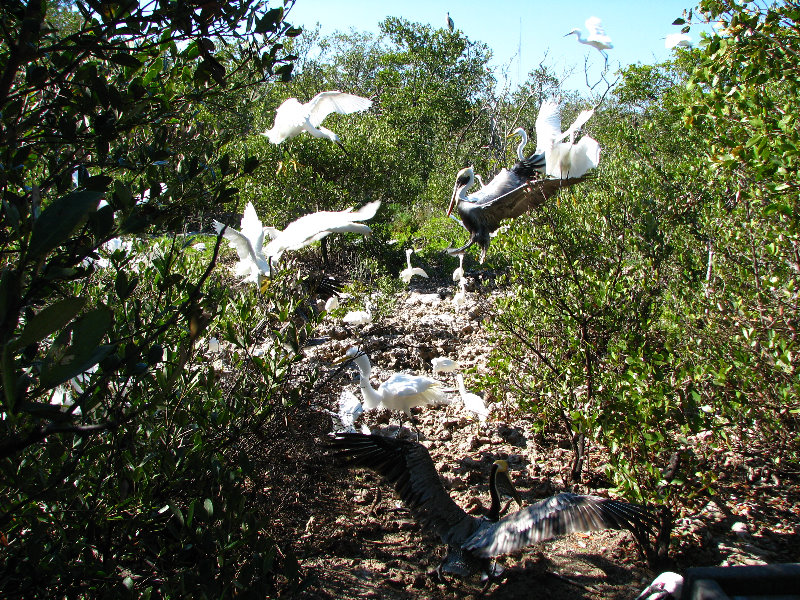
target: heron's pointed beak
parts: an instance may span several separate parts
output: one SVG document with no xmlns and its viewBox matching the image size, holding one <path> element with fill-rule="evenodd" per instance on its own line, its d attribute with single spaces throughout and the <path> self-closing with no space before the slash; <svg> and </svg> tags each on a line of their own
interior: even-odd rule
<svg viewBox="0 0 800 600">
<path fill-rule="evenodd" d="M 447 215 L 449 218 L 451 214 L 457 203 L 458 196 L 461 188 L 457 182 L 454 187 L 449 206 L 447 211 Z"/>
</svg>

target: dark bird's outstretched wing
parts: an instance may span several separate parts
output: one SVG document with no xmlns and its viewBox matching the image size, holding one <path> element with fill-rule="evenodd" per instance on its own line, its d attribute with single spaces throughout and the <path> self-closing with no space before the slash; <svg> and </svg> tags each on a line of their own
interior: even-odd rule
<svg viewBox="0 0 800 600">
<path fill-rule="evenodd" d="M 375 471 L 390 481 L 401 498 L 423 527 L 439 535 L 446 544 L 460 545 L 478 529 L 481 521 L 469 515 L 454 502 L 443 486 L 427 449 L 420 444 L 405 440 L 372 435 L 341 433 L 332 439 L 331 446 L 337 450 L 336 455 L 345 458 L 348 464 L 368 468 Z"/>
<path fill-rule="evenodd" d="M 577 178 L 558 179 L 554 178 L 529 181 L 501 196 L 482 202 L 480 208 L 484 222 L 490 232 L 495 231 L 503 220 L 518 217 L 530 210 L 542 204 L 563 188 L 571 186 L 590 178 L 590 174 Z"/>
<path fill-rule="evenodd" d="M 535 543 L 574 532 L 589 532 L 607 529 L 628 529 L 636 534 L 656 525 L 655 519 L 645 507 L 600 497 L 562 493 L 543 500 L 492 523 L 484 524 L 462 547 L 477 556 L 487 558 L 513 552 Z"/>
</svg>

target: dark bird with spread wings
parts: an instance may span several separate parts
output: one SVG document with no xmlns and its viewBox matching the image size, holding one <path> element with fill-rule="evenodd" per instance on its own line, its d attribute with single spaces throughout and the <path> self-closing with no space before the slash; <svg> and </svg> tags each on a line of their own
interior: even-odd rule
<svg viewBox="0 0 800 600">
<path fill-rule="evenodd" d="M 463 168 L 457 176 L 447 214 L 449 217 L 455 207 L 464 226 L 470 233 L 470 240 L 463 247 L 447 250 L 451 254 L 461 254 L 472 245 L 477 243 L 481 250 L 480 262 L 483 263 L 487 251 L 490 244 L 491 234 L 499 228 L 502 220 L 515 218 L 542 204 L 561 189 L 585 180 L 588 176 L 559 179 L 553 178 L 538 179 L 536 173 L 544 164 L 544 154 L 532 156 L 524 161 L 518 161 L 511 170 L 503 169 L 484 187 L 470 195 L 466 192 L 476 183 L 473 167 Z"/>
<path fill-rule="evenodd" d="M 421 444 L 402 439 L 360 434 L 338 434 L 331 442 L 337 456 L 343 457 L 349 465 L 371 469 L 387 479 L 423 528 L 438 535 L 448 547 L 447 555 L 437 571 L 463 576 L 479 573 L 492 574 L 491 558 L 517 551 L 529 545 L 572 532 L 588 532 L 606 529 L 626 529 L 632 531 L 638 540 L 643 540 L 656 524 L 650 512 L 642 506 L 595 496 L 560 493 L 500 518 L 500 493 L 511 496 L 521 505 L 520 498 L 508 477 L 508 465 L 503 461 L 496 461 L 492 468 L 489 484 L 492 503 L 488 514 L 483 517 L 473 517 L 456 504 L 445 490 L 427 449 Z"/>
</svg>

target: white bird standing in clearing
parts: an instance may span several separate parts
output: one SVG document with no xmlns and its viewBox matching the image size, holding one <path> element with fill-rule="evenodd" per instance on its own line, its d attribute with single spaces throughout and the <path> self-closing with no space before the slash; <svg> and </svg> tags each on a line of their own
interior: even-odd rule
<svg viewBox="0 0 800 600">
<path fill-rule="evenodd" d="M 368 300 L 365 304 L 365 310 L 351 311 L 345 314 L 342 320 L 346 324 L 355 326 L 368 324 L 372 322 L 371 304 Z"/>
<path fill-rule="evenodd" d="M 409 284 L 413 276 L 420 276 L 428 279 L 427 273 L 422 268 L 416 267 L 412 267 L 411 264 L 410 258 L 414 251 L 411 247 L 410 249 L 406 249 L 407 264 L 407 268 L 402 271 L 399 275 L 400 278 L 406 285 Z"/>
<path fill-rule="evenodd" d="M 233 245 L 239 257 L 239 261 L 234 268 L 235 275 L 245 278 L 242 281 L 260 284 L 262 278 L 272 276 L 269 261 L 263 250 L 265 232 L 252 204 L 248 202 L 241 220 L 241 230 L 238 231 L 215 220 L 213 224 L 218 235 L 224 230 L 223 237 Z"/>
<path fill-rule="evenodd" d="M 305 131 L 314 137 L 321 138 L 326 138 L 340 145 L 341 141 L 335 133 L 321 126 L 322 121 L 331 113 L 346 114 L 367 110 L 371 107 L 372 101 L 366 98 L 338 91 L 326 91 L 318 94 L 310 101 L 304 104 L 293 98 L 286 99 L 277 109 L 273 127 L 262 133 L 274 144 L 279 144 L 288 138 L 292 138 Z"/>
<path fill-rule="evenodd" d="M 607 67 L 608 56 L 605 51 L 614 48 L 610 38 L 605 32 L 603 28 L 601 19 L 595 16 L 591 16 L 585 21 L 585 25 L 588 32 L 587 38 L 583 38 L 581 30 L 577 28 L 573 29 L 568 33 L 564 37 L 574 34 L 580 43 L 594 47 L 603 55 Z"/>
<path fill-rule="evenodd" d="M 588 171 L 597 167 L 599 163 L 600 147 L 596 140 L 587 135 L 583 136 L 576 144 L 573 140 L 582 126 L 593 116 L 594 109 L 582 111 L 567 131 L 561 132 L 561 117 L 559 104 L 552 100 L 544 100 L 541 105 L 535 124 L 537 139 L 537 153 L 544 152 L 546 164 L 546 175 L 560 179 L 581 177 Z"/>
<path fill-rule="evenodd" d="M 673 572 L 667 571 L 662 573 L 638 596 L 634 600 L 680 600 L 681 598 L 684 580 L 682 576 Z"/>
<path fill-rule="evenodd" d="M 489 412 L 482 398 L 476 394 L 468 392 L 465 387 L 463 376 L 459 372 L 456 376 L 457 383 L 460 395 L 466 409 L 475 414 L 478 418 L 480 423 L 484 424 L 488 418 Z"/>
<path fill-rule="evenodd" d="M 437 357 L 432 359 L 432 372 L 435 377 L 440 372 L 444 373 L 453 372 L 459 368 L 459 363 L 452 359 L 445 357 Z"/>
<path fill-rule="evenodd" d="M 380 408 L 385 408 L 394 411 L 401 411 L 413 421 L 410 410 L 412 407 L 447 403 L 447 398 L 442 389 L 441 383 L 431 378 L 403 373 L 394 373 L 376 389 L 370 385 L 371 365 L 369 357 L 355 346 L 348 349 L 344 360 L 352 359 L 359 371 L 360 379 L 359 385 L 362 393 L 364 410 L 372 410 Z"/>
<path fill-rule="evenodd" d="M 463 267 L 464 253 L 459 254 L 459 260 L 460 262 L 459 267 L 454 270 L 452 277 L 454 282 L 458 283 L 464 279 L 465 272 Z"/>
<path fill-rule="evenodd" d="M 382 202 L 374 201 L 366 204 L 356 211 L 351 208 L 341 211 L 321 211 L 303 216 L 292 222 L 282 232 L 272 228 L 268 228 L 269 235 L 273 238 L 263 251 L 268 258 L 279 260 L 283 252 L 289 250 L 297 250 L 323 238 L 332 233 L 352 232 L 368 235 L 372 232 L 368 226 L 357 222 L 371 219 L 375 215 Z"/>
<path fill-rule="evenodd" d="M 677 47 L 691 47 L 692 45 L 691 37 L 687 34 L 682 32 L 672 33 L 667 35 L 665 39 L 665 49 L 671 49 Z"/>
</svg>

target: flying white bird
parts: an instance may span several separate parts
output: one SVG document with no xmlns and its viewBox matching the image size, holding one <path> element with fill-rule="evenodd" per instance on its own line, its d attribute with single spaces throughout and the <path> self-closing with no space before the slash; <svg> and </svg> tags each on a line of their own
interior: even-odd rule
<svg viewBox="0 0 800 600">
<path fill-rule="evenodd" d="M 577 28 L 573 29 L 568 33 L 564 37 L 574 34 L 580 43 L 594 47 L 603 55 L 607 66 L 608 56 L 606 50 L 614 48 L 610 38 L 605 32 L 602 26 L 602 22 L 600 18 L 593 16 L 585 20 L 585 25 L 588 32 L 587 38 L 583 38 L 581 30 Z"/>
<path fill-rule="evenodd" d="M 466 409 L 475 414 L 478 418 L 481 424 L 484 424 L 488 418 L 489 412 L 482 398 L 476 394 L 468 392 L 465 387 L 463 377 L 460 373 L 456 375 L 457 383 L 460 395 Z"/>
<path fill-rule="evenodd" d="M 658 576 L 640 595 L 636 597 L 636 600 L 680 600 L 681 598 L 684 580 L 682 576 L 674 572 L 666 571 Z"/>
<path fill-rule="evenodd" d="M 546 175 L 560 179 L 581 177 L 588 171 L 596 167 L 599 163 L 600 145 L 590 136 L 585 135 L 575 144 L 575 137 L 582 126 L 593 116 L 594 110 L 585 110 L 581 112 L 571 126 L 565 131 L 561 132 L 561 117 L 559 104 L 552 100 L 544 100 L 541 105 L 535 124 L 537 139 L 537 152 L 544 152 L 546 165 Z"/>
<path fill-rule="evenodd" d="M 447 398 L 442 389 L 441 383 L 431 378 L 403 373 L 394 373 L 376 389 L 370 385 L 371 365 L 369 357 L 354 346 L 347 350 L 344 360 L 353 360 L 359 371 L 364 410 L 372 410 L 380 408 L 385 408 L 394 411 L 401 411 L 411 418 L 411 407 L 447 403 Z"/>
<path fill-rule="evenodd" d="M 267 233 L 273 238 L 264 249 L 264 254 L 268 257 L 279 260 L 283 252 L 289 250 L 297 250 L 323 238 L 332 233 L 350 232 L 368 235 L 372 232 L 367 225 L 357 222 L 372 219 L 380 206 L 381 201 L 374 201 L 364 205 L 360 209 L 353 211 L 352 207 L 342 211 L 321 211 L 303 216 L 289 224 L 282 232 L 272 228 L 268 228 Z"/>
<path fill-rule="evenodd" d="M 410 258 L 414 251 L 411 247 L 410 249 L 406 249 L 407 264 L 407 268 L 400 272 L 399 277 L 405 284 L 409 284 L 413 276 L 420 276 L 428 279 L 427 273 L 422 268 L 416 267 L 412 267 L 411 264 Z"/>
<path fill-rule="evenodd" d="M 667 35 L 665 39 L 665 49 L 671 49 L 677 47 L 691 47 L 692 45 L 691 37 L 687 34 L 682 32 L 672 33 Z"/>
<path fill-rule="evenodd" d="M 437 357 L 432 359 L 432 371 L 434 376 L 441 372 L 453 372 L 459 368 L 459 363 L 452 359 L 444 357 Z"/>
<path fill-rule="evenodd" d="M 317 138 L 326 138 L 341 145 L 339 137 L 333 132 L 321 126 L 322 121 L 331 113 L 348 114 L 369 109 L 372 104 L 371 100 L 358 96 L 337 91 L 326 91 L 318 94 L 310 101 L 304 104 L 293 98 L 286 99 L 277 109 L 273 127 L 262 133 L 274 144 L 279 144 L 285 140 L 296 136 L 304 131 Z"/>
<path fill-rule="evenodd" d="M 271 268 L 267 257 L 264 252 L 263 245 L 265 233 L 260 221 L 251 202 L 248 202 L 241 220 L 241 230 L 238 231 L 215 220 L 213 224 L 218 235 L 224 230 L 223 236 L 233 245 L 239 257 L 239 261 L 234 268 L 236 275 L 244 278 L 243 281 L 248 282 L 260 283 L 263 277 L 271 277 Z"/>
</svg>

